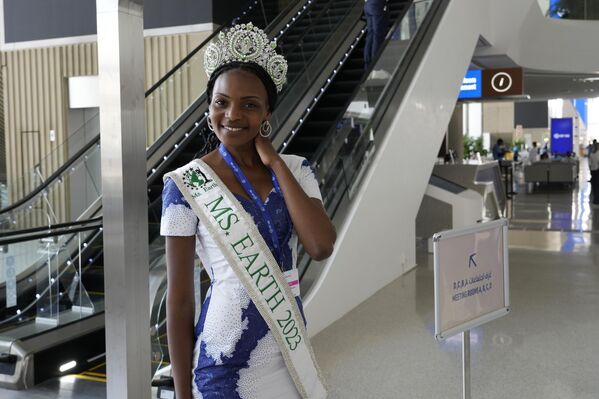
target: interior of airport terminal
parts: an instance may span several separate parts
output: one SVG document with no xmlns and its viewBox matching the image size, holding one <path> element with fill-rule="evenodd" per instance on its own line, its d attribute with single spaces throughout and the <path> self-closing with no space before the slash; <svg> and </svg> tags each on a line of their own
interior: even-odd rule
<svg viewBox="0 0 599 399">
<path fill-rule="evenodd" d="M 599 399 L 599 72 L 599 1 L 589 0 L 0 0 L 0 399 L 294 399 L 455 399 Z"/>
</svg>

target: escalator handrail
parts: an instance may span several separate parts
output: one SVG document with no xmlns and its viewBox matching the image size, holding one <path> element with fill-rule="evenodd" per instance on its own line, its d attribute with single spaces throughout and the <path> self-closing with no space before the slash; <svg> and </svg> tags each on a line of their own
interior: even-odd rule
<svg viewBox="0 0 599 399">
<path fill-rule="evenodd" d="M 102 220 L 94 222 L 90 225 L 85 225 L 78 227 L 71 228 L 69 225 L 67 228 L 58 228 L 51 231 L 37 234 L 32 234 L 27 236 L 26 240 L 21 236 L 9 238 L 4 238 L 0 239 L 0 245 L 6 245 L 28 241 L 69 234 L 100 229 L 103 227 Z"/>
<path fill-rule="evenodd" d="M 61 229 L 59 230 L 67 229 L 80 226 L 84 226 L 92 223 L 101 222 L 102 220 L 102 216 L 94 218 L 85 220 L 70 222 L 56 224 L 45 226 L 37 227 L 21 230 L 17 230 L 4 232 L 0 232 L 0 245 L 4 244 L 3 240 L 9 237 L 17 236 L 21 237 L 40 232 L 51 233 L 56 230 Z"/>
<path fill-rule="evenodd" d="M 27 195 L 14 203 L 4 208 L 0 209 L 0 215 L 5 214 L 25 204 L 47 188 L 53 182 L 57 179 L 90 149 L 100 141 L 100 134 L 99 134 L 91 140 L 71 157 L 45 180 Z"/>
</svg>

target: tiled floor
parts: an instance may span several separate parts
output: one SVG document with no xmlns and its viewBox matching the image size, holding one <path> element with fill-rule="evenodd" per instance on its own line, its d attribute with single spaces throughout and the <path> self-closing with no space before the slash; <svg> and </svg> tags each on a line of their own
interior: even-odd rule
<svg viewBox="0 0 599 399">
<path fill-rule="evenodd" d="M 472 397 L 479 399 L 529 398 L 550 399 L 584 399 L 599 398 L 599 347 L 597 340 L 599 329 L 599 209 L 589 206 L 589 186 L 586 160 L 582 160 L 579 184 L 569 187 L 556 186 L 518 187 L 518 193 L 509 204 L 510 228 L 510 279 L 511 313 L 472 331 Z M 340 320 L 314 338 L 314 346 L 331 388 L 331 398 L 460 398 L 462 394 L 461 377 L 461 335 L 440 344 L 434 340 L 433 267 L 432 256 L 420 250 L 417 267 L 388 286 Z"/>
<path fill-rule="evenodd" d="M 509 203 L 507 211 L 510 221 L 511 229 L 550 231 L 558 231 L 599 232 L 599 217 L 597 211 L 593 213 L 589 198 L 591 187 L 589 182 L 590 176 L 587 159 L 582 157 L 580 163 L 578 183 L 570 186 L 561 184 L 545 185 L 522 184 L 515 187 L 517 193 Z M 518 171 L 514 180 L 518 180 Z"/>
<path fill-rule="evenodd" d="M 510 276 L 512 313 L 472 331 L 472 397 L 478 399 L 599 399 L 599 345 L 597 339 L 599 330 L 599 208 L 591 208 L 588 203 L 589 187 L 586 166 L 582 164 L 580 183 L 572 188 L 550 187 L 537 187 L 530 193 L 522 186 L 509 208 L 511 219 L 510 242 Z M 418 251 L 418 266 L 386 287 L 314 338 L 313 344 L 330 389 L 330 398 L 408 398 L 445 399 L 461 397 L 461 341 L 459 337 L 440 344 L 433 339 L 434 321 L 432 257 L 424 251 Z M 76 398 L 105 398 L 105 385 L 99 382 L 66 377 L 60 380 L 51 381 L 26 392 L 0 391 L 1 399 Z"/>
<path fill-rule="evenodd" d="M 588 250 L 575 253 L 552 250 L 510 249 L 511 313 L 472 331 L 472 397 L 479 399 L 594 399 L 599 397 L 599 346 L 596 341 L 599 330 L 599 267 L 597 247 L 588 242 L 584 245 Z M 433 269 L 431 256 L 421 252 L 417 267 L 388 286 L 340 320 L 314 338 L 314 346 L 331 388 L 330 398 L 415 398 L 438 399 L 461 398 L 461 337 L 457 336 L 440 345 L 434 339 Z M 545 232 L 528 232 L 532 237 L 530 244 L 544 241 Z"/>
</svg>

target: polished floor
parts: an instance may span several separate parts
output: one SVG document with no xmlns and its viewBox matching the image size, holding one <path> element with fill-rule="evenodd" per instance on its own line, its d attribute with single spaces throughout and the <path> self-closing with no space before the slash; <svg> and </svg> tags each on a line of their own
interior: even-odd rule
<svg viewBox="0 0 599 399">
<path fill-rule="evenodd" d="M 507 212 L 510 217 L 510 290 L 512 311 L 506 316 L 472 330 L 472 398 L 481 399 L 594 399 L 599 398 L 599 221 L 599 208 L 590 207 L 588 201 L 589 187 L 586 169 L 582 164 L 579 184 L 569 187 L 520 187 Z M 314 338 L 313 344 L 330 389 L 330 398 L 415 398 L 438 399 L 461 398 L 461 336 L 454 337 L 441 344 L 434 340 L 433 272 L 431 255 L 425 252 L 425 245 L 419 245 L 418 266 L 386 287 Z M 101 382 L 68 376 L 60 380 L 53 380 L 26 392 L 0 391 L 1 399 L 76 398 L 105 398 L 105 385 Z"/>
</svg>

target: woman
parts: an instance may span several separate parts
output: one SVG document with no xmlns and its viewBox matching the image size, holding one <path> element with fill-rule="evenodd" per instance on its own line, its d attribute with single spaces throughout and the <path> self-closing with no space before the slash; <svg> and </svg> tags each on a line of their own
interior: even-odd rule
<svg viewBox="0 0 599 399">
<path fill-rule="evenodd" d="M 277 154 L 267 137 L 272 129 L 269 120 L 276 103 L 277 93 L 285 82 L 286 64 L 262 31 L 249 24 L 234 27 L 206 50 L 205 63 L 209 79 L 206 90 L 209 106 L 208 124 L 222 144 L 218 149 L 165 176 L 161 232 L 166 238 L 168 284 L 167 299 L 167 330 L 171 362 L 177 398 L 267 398 L 326 397 L 305 330 L 296 266 L 298 239 L 311 257 L 320 261 L 331 255 L 336 237 L 335 230 L 323 207 L 317 182 L 306 160 L 296 156 Z M 195 249 L 211 279 L 211 284 L 194 331 L 194 307 L 193 263 Z"/>
</svg>

